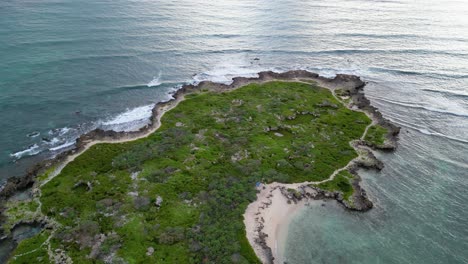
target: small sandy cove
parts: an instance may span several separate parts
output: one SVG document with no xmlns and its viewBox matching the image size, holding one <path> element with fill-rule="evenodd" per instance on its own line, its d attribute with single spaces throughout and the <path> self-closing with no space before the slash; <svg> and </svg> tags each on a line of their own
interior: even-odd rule
<svg viewBox="0 0 468 264">
<path fill-rule="evenodd" d="M 257 200 L 251 203 L 244 214 L 244 223 L 246 227 L 246 231 L 249 242 L 257 255 L 263 263 L 270 263 L 269 251 L 261 244 L 264 243 L 271 249 L 271 253 L 275 263 L 281 263 L 283 259 L 283 253 L 285 241 L 287 237 L 287 229 L 292 218 L 299 209 L 303 208 L 308 201 L 307 199 L 303 199 L 295 203 L 291 200 L 288 204 L 288 199 L 281 191 L 281 189 L 296 189 L 300 186 L 307 183 L 289 184 L 272 183 L 265 185 L 263 184 L 258 187 Z"/>
</svg>

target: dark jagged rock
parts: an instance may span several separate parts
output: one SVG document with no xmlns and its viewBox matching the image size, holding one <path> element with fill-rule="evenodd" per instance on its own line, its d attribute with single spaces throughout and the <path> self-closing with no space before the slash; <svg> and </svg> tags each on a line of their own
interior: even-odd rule
<svg viewBox="0 0 468 264">
<path fill-rule="evenodd" d="M 370 210 L 373 206 L 373 203 L 368 199 L 367 194 L 365 190 L 361 188 L 360 183 L 360 178 L 356 173 L 354 181 L 353 179 L 352 184 L 352 185 L 354 189 L 353 200 L 353 204 L 351 205 L 346 201 L 341 201 L 342 204 L 349 209 L 359 211 L 366 211 Z"/>
<path fill-rule="evenodd" d="M 0 199 L 4 199 L 9 197 L 11 196 L 18 191 L 22 190 L 31 186 L 34 182 L 34 180 L 36 176 L 42 168 L 44 166 L 41 164 L 37 164 L 29 170 L 23 177 L 12 177 L 7 180 L 3 185 L 1 188 L 0 193 Z"/>
</svg>

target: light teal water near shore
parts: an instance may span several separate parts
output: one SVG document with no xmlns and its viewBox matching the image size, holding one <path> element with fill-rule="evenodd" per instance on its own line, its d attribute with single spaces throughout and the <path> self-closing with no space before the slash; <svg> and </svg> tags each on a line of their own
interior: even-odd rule
<svg viewBox="0 0 468 264">
<path fill-rule="evenodd" d="M 350 73 L 359 75 L 369 82 L 366 92 L 371 101 L 389 118 L 404 128 L 397 153 L 381 156 L 387 166 L 381 173 L 363 172 L 364 183 L 377 207 L 366 214 L 349 213 L 334 204 L 302 211 L 290 227 L 291 234 L 286 253 L 292 263 L 463 263 L 468 259 L 468 211 L 466 206 L 468 181 L 468 4 L 464 1 L 290 1 L 201 1 L 150 1 L 106 0 L 98 1 L 64 0 L 25 1 L 5 0 L 0 2 L 0 125 L 2 132 L 0 139 L 0 179 L 19 174 L 30 164 L 43 157 L 52 155 L 67 148 L 79 134 L 96 127 L 108 129 L 134 129 L 146 123 L 152 103 L 169 98 L 169 94 L 179 84 L 207 79 L 224 82 L 237 75 L 252 76 L 260 70 L 287 70 L 301 68 L 332 76 L 337 73 Z"/>
<path fill-rule="evenodd" d="M 449 143 L 404 129 L 401 136 L 400 147 L 396 153 L 379 155 L 386 165 L 382 172 L 364 171 L 360 172 L 364 180 L 364 185 L 376 207 L 367 213 L 348 212 L 336 202 L 325 202 L 316 206 L 307 207 L 294 216 L 292 222 L 289 226 L 285 260 L 289 263 L 467 263 L 468 233 L 467 224 L 465 219 L 468 208 L 465 195 L 468 181 L 466 172 L 468 168 L 465 149 L 457 143 Z"/>
</svg>

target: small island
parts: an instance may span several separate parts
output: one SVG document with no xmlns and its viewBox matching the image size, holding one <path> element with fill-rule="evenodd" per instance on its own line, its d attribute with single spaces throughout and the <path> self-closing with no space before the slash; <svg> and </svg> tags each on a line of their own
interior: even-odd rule
<svg viewBox="0 0 468 264">
<path fill-rule="evenodd" d="M 2 237 L 9 238 L 14 229 L 24 224 L 40 226 L 42 230 L 30 238 L 20 241 L 10 258 L 9 263 L 275 263 L 277 258 L 275 232 L 277 223 L 268 222 L 273 215 L 279 223 L 285 213 L 309 200 L 335 199 L 351 210 L 365 211 L 373 207 L 366 194 L 360 186 L 359 168 L 381 169 L 384 165 L 372 155 L 371 149 L 394 150 L 399 129 L 388 121 L 371 105 L 362 92 L 365 83 L 358 77 L 350 75 L 338 75 L 332 80 L 307 71 L 298 70 L 283 73 L 261 72 L 258 78 L 234 78 L 230 85 L 207 82 L 184 86 L 175 93 L 172 100 L 157 104 L 153 110 L 152 123 L 136 132 L 120 132 L 95 130 L 77 139 L 76 148 L 40 164 L 24 177 L 11 179 L 0 192 L 3 199 Z M 23 188 L 30 188 L 31 196 L 25 199 L 7 199 Z"/>
</svg>

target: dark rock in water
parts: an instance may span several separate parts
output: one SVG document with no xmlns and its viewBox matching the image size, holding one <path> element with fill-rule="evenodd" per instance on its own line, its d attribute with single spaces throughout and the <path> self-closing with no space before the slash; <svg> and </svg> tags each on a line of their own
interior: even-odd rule
<svg viewBox="0 0 468 264">
<path fill-rule="evenodd" d="M 257 56 L 256 58 L 252 59 L 256 61 L 260 60 Z"/>
<path fill-rule="evenodd" d="M 353 179 L 352 185 L 355 191 L 353 195 L 353 200 L 354 204 L 350 205 L 345 202 L 341 202 L 349 209 L 359 211 L 367 211 L 373 208 L 373 203 L 368 199 L 366 191 L 360 186 L 360 179 L 358 175 L 354 175 L 358 177 L 354 181 Z"/>
<path fill-rule="evenodd" d="M 42 141 L 49 143 L 52 141 L 48 138 L 44 137 L 42 137 Z"/>
<path fill-rule="evenodd" d="M 40 135 L 40 132 L 35 131 L 26 135 L 31 138 L 32 138 L 36 137 Z"/>
<path fill-rule="evenodd" d="M 19 177 L 14 177 L 8 178 L 7 182 L 1 187 L 0 188 L 0 199 L 5 199 L 9 197 L 15 193 L 20 190 L 24 190 L 26 188 L 30 186 L 32 186 L 35 177 L 42 168 L 42 164 L 37 164 L 36 166 L 29 170 L 27 174 L 25 176 Z"/>
</svg>

